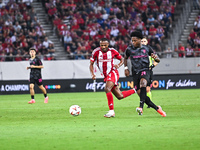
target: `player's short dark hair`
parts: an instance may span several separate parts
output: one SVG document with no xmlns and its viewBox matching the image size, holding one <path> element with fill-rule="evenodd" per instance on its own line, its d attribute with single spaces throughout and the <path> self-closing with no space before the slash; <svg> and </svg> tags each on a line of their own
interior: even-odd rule
<svg viewBox="0 0 200 150">
<path fill-rule="evenodd" d="M 131 37 L 136 37 L 142 39 L 143 37 L 142 33 L 139 31 L 134 31 L 131 33 Z"/>
<path fill-rule="evenodd" d="M 36 49 L 34 48 L 30 48 L 29 51 L 34 50 L 36 53 Z"/>
<path fill-rule="evenodd" d="M 99 41 L 108 41 L 109 44 L 109 40 L 107 38 L 103 38 Z"/>
</svg>

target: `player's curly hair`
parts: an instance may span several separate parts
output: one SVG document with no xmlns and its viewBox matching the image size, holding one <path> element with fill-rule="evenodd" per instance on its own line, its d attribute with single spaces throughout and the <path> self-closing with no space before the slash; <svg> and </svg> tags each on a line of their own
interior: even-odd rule
<svg viewBox="0 0 200 150">
<path fill-rule="evenodd" d="M 134 31 L 131 33 L 131 37 L 136 37 L 142 39 L 143 37 L 142 33 L 139 31 Z"/>
</svg>

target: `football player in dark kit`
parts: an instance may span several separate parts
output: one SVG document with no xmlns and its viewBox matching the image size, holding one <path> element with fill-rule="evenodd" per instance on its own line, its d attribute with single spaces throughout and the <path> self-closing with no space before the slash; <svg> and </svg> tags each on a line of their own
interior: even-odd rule
<svg viewBox="0 0 200 150">
<path fill-rule="evenodd" d="M 160 114 L 164 117 L 166 117 L 166 113 L 164 112 L 160 106 L 156 106 L 150 99 L 146 94 L 146 88 L 151 81 L 150 82 L 150 78 L 151 72 L 150 73 L 151 67 L 149 67 L 150 60 L 149 62 L 149 56 L 151 56 L 155 61 L 159 63 L 161 61 L 160 60 L 157 55 L 150 46 L 143 45 L 141 44 L 141 40 L 143 37 L 142 33 L 138 31 L 135 31 L 131 33 L 131 40 L 132 44 L 129 46 L 127 48 L 125 52 L 124 62 L 125 70 L 125 75 L 128 76 L 129 76 L 129 71 L 127 65 L 127 59 L 130 57 L 131 62 L 132 66 L 132 72 L 134 85 L 137 92 L 140 97 L 140 107 L 137 107 L 136 110 L 140 116 L 141 115 L 143 114 L 143 109 L 144 103 L 153 108 Z"/>
<path fill-rule="evenodd" d="M 43 65 L 41 61 L 36 55 L 36 49 L 32 48 L 30 48 L 29 51 L 29 53 L 31 57 L 29 61 L 30 62 L 30 66 L 26 68 L 28 69 L 26 70 L 31 69 L 30 74 L 30 81 L 29 79 L 30 85 L 30 90 L 31 100 L 27 103 L 31 104 L 35 103 L 34 94 L 35 94 L 34 89 L 34 87 L 35 83 L 36 83 L 43 93 L 45 98 L 44 101 L 44 103 L 48 103 L 48 99 L 49 99 L 47 95 L 47 92 L 43 85 L 42 81 L 41 70 L 43 67 Z"/>
</svg>

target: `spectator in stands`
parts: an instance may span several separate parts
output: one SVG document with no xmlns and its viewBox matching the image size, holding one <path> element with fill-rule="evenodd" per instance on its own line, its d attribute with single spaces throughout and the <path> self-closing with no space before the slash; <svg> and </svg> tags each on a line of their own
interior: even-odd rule
<svg viewBox="0 0 200 150">
<path fill-rule="evenodd" d="M 44 60 L 44 56 L 40 53 L 42 52 L 39 52 L 38 51 L 37 56 L 40 60 Z"/>
<path fill-rule="evenodd" d="M 96 15 L 98 11 L 103 11 L 103 7 L 101 6 L 97 3 L 96 3 L 93 8 L 93 9 L 95 13 Z"/>
<path fill-rule="evenodd" d="M 194 41 L 194 45 L 200 47 L 200 37 L 196 35 L 195 39 L 192 41 Z M 194 47 L 194 46 L 193 45 L 193 47 Z"/>
<path fill-rule="evenodd" d="M 45 37 L 45 38 L 42 45 L 47 49 L 48 48 L 50 43 L 52 43 L 49 39 L 48 41 L 48 37 Z"/>
<path fill-rule="evenodd" d="M 90 34 L 91 38 L 94 38 L 97 34 L 98 33 L 96 28 L 95 27 L 94 25 L 91 29 Z"/>
<path fill-rule="evenodd" d="M 13 61 L 14 60 L 12 52 L 8 52 L 10 53 L 7 53 L 7 55 L 5 59 L 5 61 Z"/>
<path fill-rule="evenodd" d="M 165 32 L 161 25 L 159 25 L 157 29 L 156 34 L 161 40 L 162 41 L 165 37 L 164 32 Z"/>
<path fill-rule="evenodd" d="M 112 37 L 110 41 L 110 46 L 115 47 L 116 42 L 114 37 Z"/>
<path fill-rule="evenodd" d="M 165 27 L 166 27 L 166 31 L 168 32 L 171 24 L 170 17 L 167 17 L 167 15 L 165 13 L 162 20 L 165 22 L 163 22 Z M 161 25 L 163 25 L 162 23 Z"/>
<path fill-rule="evenodd" d="M 70 59 L 74 59 L 74 54 L 71 50 L 70 46 L 67 46 L 66 50 L 67 58 Z"/>
<path fill-rule="evenodd" d="M 197 35 L 197 33 L 193 31 L 195 30 L 192 29 L 189 36 L 192 37 L 190 38 L 194 40 Z"/>
<path fill-rule="evenodd" d="M 199 37 L 200 35 L 200 28 L 199 28 L 196 26 L 198 25 L 194 26 L 193 31 L 194 29 L 194 33 L 195 31 Z"/>
<path fill-rule="evenodd" d="M 48 13 L 49 21 L 53 22 L 52 21 L 54 18 L 56 14 L 57 16 L 57 10 L 55 6 L 53 5 L 52 4 L 48 10 Z"/>
<path fill-rule="evenodd" d="M 119 53 L 123 55 L 127 47 L 126 43 L 123 41 L 121 42 L 123 43 L 118 44 L 118 51 L 121 52 Z"/>
<path fill-rule="evenodd" d="M 194 56 L 196 57 L 200 57 L 200 49 L 197 45 L 194 49 Z"/>
<path fill-rule="evenodd" d="M 198 26 L 196 27 L 200 28 L 200 20 L 197 16 L 194 23 L 194 26 Z"/>
<path fill-rule="evenodd" d="M 158 16 L 158 21 L 161 22 L 159 21 L 163 20 L 164 15 L 163 11 L 161 11 Z"/>
<path fill-rule="evenodd" d="M 53 43 L 49 43 L 49 47 L 47 48 L 48 52 L 47 56 L 48 60 L 51 60 L 53 58 L 51 57 L 55 55 L 55 51 Z"/>
<path fill-rule="evenodd" d="M 131 19 L 135 20 L 134 19 L 136 18 L 137 12 L 136 13 L 135 8 L 132 7 L 131 12 L 130 10 Z"/>
<path fill-rule="evenodd" d="M 17 53 L 15 59 L 15 61 L 22 61 L 23 60 L 21 56 L 21 52 L 18 48 Z"/>
<path fill-rule="evenodd" d="M 46 45 L 42 45 L 42 47 L 39 52 L 41 52 L 42 56 L 43 54 L 44 56 L 45 61 L 47 59 L 46 56 L 48 53 L 48 49 L 46 48 L 49 48 L 44 46 Z"/>
<path fill-rule="evenodd" d="M 72 42 L 72 36 L 71 38 L 70 33 L 67 33 L 64 37 L 64 47 L 66 51 L 67 46 L 71 46 Z"/>
<path fill-rule="evenodd" d="M 187 46 L 185 50 L 186 50 L 186 57 L 194 57 L 194 51 L 192 47 L 190 46 L 192 45 L 187 44 Z"/>
<path fill-rule="evenodd" d="M 177 50 L 179 58 L 180 57 L 184 57 L 185 59 L 185 47 L 181 44 L 183 43 L 179 43 L 178 50 Z"/>
<path fill-rule="evenodd" d="M 190 46 L 194 47 L 194 41 L 189 35 L 187 39 L 187 44 L 192 45 Z"/>
<path fill-rule="evenodd" d="M 153 25 L 157 22 L 156 21 L 152 14 L 150 14 L 148 19 L 147 20 L 147 24 L 152 25 Z"/>
<path fill-rule="evenodd" d="M 119 31 L 116 26 L 117 25 L 113 25 L 111 28 L 111 30 L 110 35 L 114 37 L 117 37 L 119 33 Z"/>
<path fill-rule="evenodd" d="M 71 52 L 73 53 L 77 50 L 77 46 L 75 42 L 72 42 L 71 46 L 70 47 Z"/>
<path fill-rule="evenodd" d="M 144 37 L 148 37 L 149 33 L 149 32 L 145 26 L 142 31 L 142 33 Z"/>
<path fill-rule="evenodd" d="M 4 49 L 2 45 L 2 41 L 0 41 L 0 55 L 3 53 Z"/>
<path fill-rule="evenodd" d="M 174 20 L 174 16 L 176 4 L 176 2 L 170 2 L 170 9 L 168 10 L 171 10 L 171 16 L 173 22 Z"/>
<path fill-rule="evenodd" d="M 22 0 L 23 3 L 25 3 L 27 8 L 30 9 L 32 8 L 31 3 L 34 1 L 32 0 Z"/>
<path fill-rule="evenodd" d="M 13 27 L 14 27 L 15 31 L 21 30 L 22 26 L 21 28 L 21 24 L 20 26 L 18 20 Z"/>
<path fill-rule="evenodd" d="M 164 51 L 166 59 L 167 58 L 172 58 L 172 54 L 173 52 L 169 46 L 166 51 Z"/>
<path fill-rule="evenodd" d="M 85 59 L 85 57 L 83 53 L 84 52 L 78 51 L 74 54 L 77 54 L 75 55 L 75 59 L 78 59 L 76 60 L 81 59 Z"/>
<path fill-rule="evenodd" d="M 159 37 L 162 41 L 167 36 L 170 26 L 172 23 L 172 16 L 173 8 L 176 4 L 175 0 L 169 2 L 169 0 L 163 0 L 165 1 L 158 0 L 126 1 L 102 1 L 104 0 L 95 1 L 91 0 L 82 2 L 77 5 L 78 0 L 75 1 L 71 0 L 43 0 L 42 3 L 45 8 L 47 13 L 52 11 L 50 10 L 54 8 L 58 11 L 51 14 L 53 27 L 60 34 L 60 39 L 64 39 L 64 36 L 69 32 L 74 44 L 70 45 L 70 48 L 72 52 L 80 49 L 81 53 L 86 54 L 91 53 L 87 44 L 82 44 L 89 42 L 91 47 L 98 43 L 98 39 L 104 36 L 108 38 L 114 37 L 115 42 L 119 43 L 123 40 L 125 44 L 129 44 L 130 40 L 128 38 L 130 33 L 134 30 L 138 29 L 142 31 L 143 35 L 151 35 L 148 40 L 152 42 L 149 43 L 155 45 L 157 51 L 161 51 Z M 14 38 L 19 36 L 22 43 L 26 39 L 28 46 L 35 45 L 42 51 L 41 42 L 45 41 L 46 34 L 41 26 L 38 22 L 34 9 L 29 5 L 32 1 L 26 0 L 25 6 L 23 3 L 16 3 L 10 2 L 11 5 L 15 13 L 6 12 L 9 6 L 3 7 L 2 10 L 4 15 L 0 19 L 0 25 L 1 23 L 1 19 L 6 19 L 2 22 L 10 25 L 0 27 L 0 35 L 1 33 L 3 42 L 9 34 L 13 45 L 18 45 L 19 40 Z M 151 24 L 153 24 L 156 30 L 148 33 Z M 83 47 L 81 48 L 76 46 L 79 41 Z M 69 22 L 69 29 L 64 22 Z M 13 18 L 13 15 L 15 19 L 9 21 L 8 18 Z M 158 25 L 161 25 L 162 31 Z M 12 32 L 12 27 L 13 29 L 16 32 Z M 112 27 L 114 23 L 116 27 Z M 18 25 L 22 27 L 18 29 Z M 11 23 L 15 26 L 10 26 Z M 84 30 L 90 30 L 88 32 Z"/>
<path fill-rule="evenodd" d="M 4 52 L 0 54 L 0 62 L 6 61 L 6 56 Z"/>
<path fill-rule="evenodd" d="M 157 32 L 157 30 L 153 24 L 152 24 L 149 29 L 149 35 L 155 35 Z"/>
<path fill-rule="evenodd" d="M 155 47 L 155 50 L 156 52 L 161 52 L 162 50 L 160 45 L 160 40 L 158 36 L 156 36 L 156 34 L 154 33 L 155 34 L 150 37 L 150 46 L 152 46 L 153 47 L 154 46 Z M 155 46 L 154 45 L 155 45 Z"/>
</svg>

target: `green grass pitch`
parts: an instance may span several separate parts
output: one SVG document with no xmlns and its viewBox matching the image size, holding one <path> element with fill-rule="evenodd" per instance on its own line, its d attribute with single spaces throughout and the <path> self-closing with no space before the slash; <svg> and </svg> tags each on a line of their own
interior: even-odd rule
<svg viewBox="0 0 200 150">
<path fill-rule="evenodd" d="M 115 97 L 114 100 L 116 118 L 104 118 L 103 116 L 108 110 L 106 96 L 104 92 L 99 92 L 95 93 L 91 92 L 85 93 L 62 93 L 48 94 L 49 98 L 49 103 L 44 105 L 44 99 L 42 94 L 35 94 L 36 104 L 30 104 L 26 103 L 30 100 L 30 95 L 0 95 L 0 150 L 53 150 L 55 149 L 62 150 L 122 150 L 126 149 L 130 150 L 134 149 L 141 150 L 157 150 L 155 149 L 164 150 L 200 150 L 200 89 L 192 89 L 188 90 L 152 90 L 153 100 L 157 105 L 161 105 L 163 109 L 167 113 L 167 117 L 163 117 L 154 110 L 146 108 L 145 105 L 143 116 L 139 116 L 135 110 L 139 103 L 139 97 L 135 94 L 125 99 L 118 101 Z M 69 107 L 74 104 L 79 105 L 82 109 L 82 114 L 76 117 L 69 115 Z"/>
</svg>

